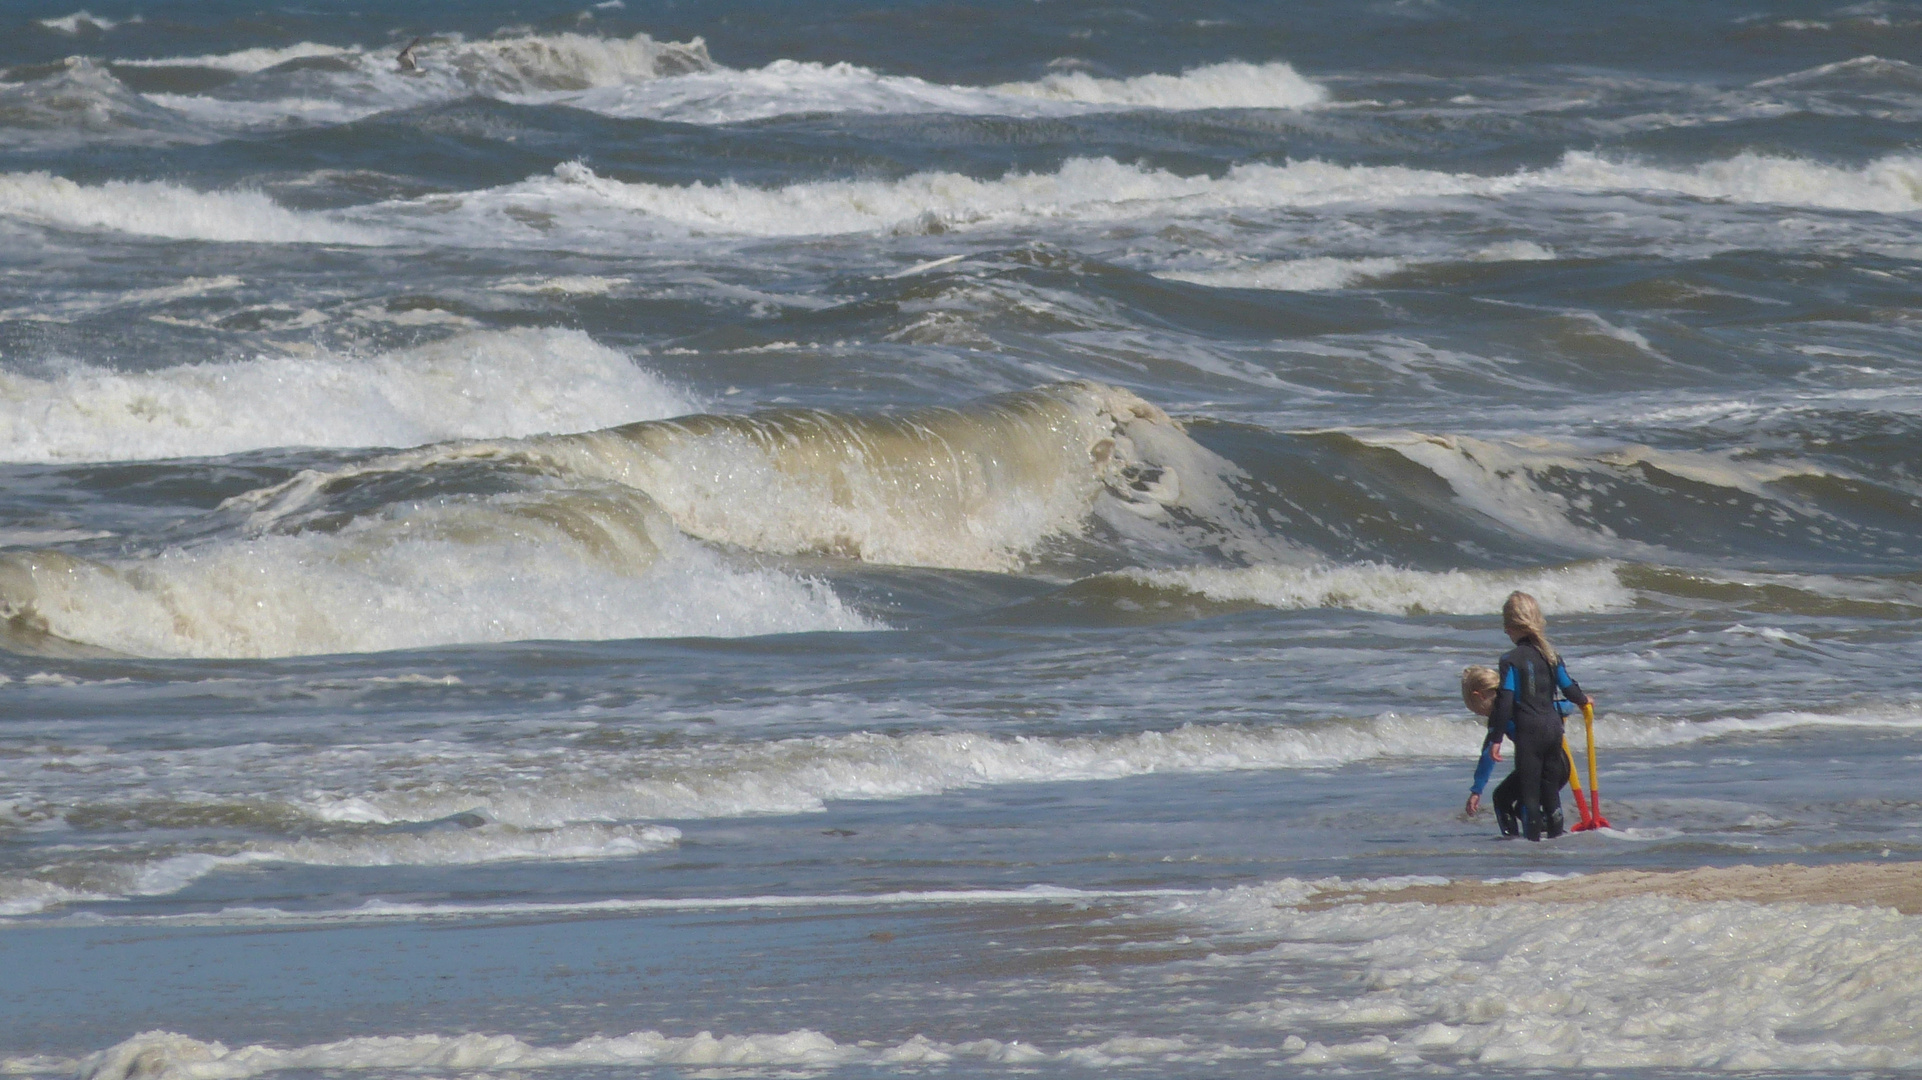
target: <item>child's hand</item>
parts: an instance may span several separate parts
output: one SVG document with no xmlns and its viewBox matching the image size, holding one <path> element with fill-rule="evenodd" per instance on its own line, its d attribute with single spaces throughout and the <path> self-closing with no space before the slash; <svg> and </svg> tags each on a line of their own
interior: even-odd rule
<svg viewBox="0 0 1922 1080">
<path fill-rule="evenodd" d="M 1465 815 L 1472 816 L 1478 812 L 1482 796 L 1478 793 L 1472 793 L 1468 796 L 1465 808 Z"/>
<path fill-rule="evenodd" d="M 1490 749 L 1491 759 L 1496 762 L 1502 761 L 1501 741 L 1497 741 L 1491 745 Z"/>
</svg>

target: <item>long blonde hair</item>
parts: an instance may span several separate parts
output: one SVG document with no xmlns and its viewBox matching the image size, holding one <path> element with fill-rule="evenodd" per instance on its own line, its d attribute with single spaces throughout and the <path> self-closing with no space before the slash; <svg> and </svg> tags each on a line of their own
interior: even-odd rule
<svg viewBox="0 0 1922 1080">
<path fill-rule="evenodd" d="M 1526 592 L 1514 591 L 1507 597 L 1502 610 L 1504 631 L 1519 631 L 1523 640 L 1534 645 L 1552 668 L 1561 662 L 1559 655 L 1547 636 L 1545 618 L 1536 599 Z"/>
</svg>

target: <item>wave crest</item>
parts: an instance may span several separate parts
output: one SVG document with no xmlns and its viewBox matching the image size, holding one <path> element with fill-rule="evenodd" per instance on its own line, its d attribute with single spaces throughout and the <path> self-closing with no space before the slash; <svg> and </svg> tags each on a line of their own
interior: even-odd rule
<svg viewBox="0 0 1922 1080">
<path fill-rule="evenodd" d="M 1055 73 L 1033 82 L 1003 84 L 993 88 L 1002 93 L 1048 100 L 1103 106 L 1189 110 L 1219 108 L 1305 108 L 1328 100 L 1327 88 L 1301 75 L 1286 62 L 1263 63 L 1229 62 L 1195 68 L 1179 75 L 1150 74 L 1120 79 L 1102 79 L 1080 71 Z"/>
<path fill-rule="evenodd" d="M 985 399 L 960 408 L 920 409 L 892 416 L 791 409 L 740 416 L 705 415 L 639 423 L 581 435 L 437 447 L 331 472 L 308 471 L 283 484 L 235 498 L 233 508 L 251 510 L 254 529 L 279 528 L 322 505 L 329 490 L 377 473 L 412 472 L 460 461 L 485 461 L 530 468 L 573 482 L 612 482 L 643 494 L 689 536 L 760 552 L 832 555 L 879 563 L 953 569 L 1009 570 L 1021 567 L 1048 539 L 1077 533 L 1100 505 L 1142 520 L 1164 517 L 1171 506 L 1216 510 L 1227 496 L 1219 477 L 1232 467 L 1194 443 L 1161 410 L 1124 390 L 1093 383 L 1068 383 Z"/>
<path fill-rule="evenodd" d="M 217 455 L 281 446 L 406 446 L 446 440 L 591 429 L 641 418 L 667 417 L 691 411 L 692 402 L 624 355 L 573 330 L 477 331 L 418 347 L 363 358 L 350 356 L 265 356 L 247 361 L 185 365 L 144 372 L 121 372 L 77 364 L 41 378 L 0 371 L 0 460 L 19 462 L 118 461 Z"/>
</svg>

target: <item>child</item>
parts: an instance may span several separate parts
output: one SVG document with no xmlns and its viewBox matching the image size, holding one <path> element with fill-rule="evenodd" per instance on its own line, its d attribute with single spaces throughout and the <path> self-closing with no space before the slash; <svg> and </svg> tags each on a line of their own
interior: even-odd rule
<svg viewBox="0 0 1922 1080">
<path fill-rule="evenodd" d="M 1491 715 L 1500 681 L 1497 669 L 1474 664 L 1461 672 L 1461 692 L 1464 703 L 1471 712 L 1485 719 Z M 1492 800 L 1498 825 L 1503 836 L 1511 838 L 1521 835 L 1519 783 L 1517 772 L 1513 772 L 1495 788 Z M 1465 808 L 1465 815 L 1472 816 L 1479 812 L 1482 793 L 1492 773 L 1495 763 L 1501 760 L 1500 740 L 1484 742 Z M 1567 772 L 1563 782 L 1574 776 L 1572 755 L 1566 755 Z M 1511 722 L 1506 733 L 1512 736 L 1513 726 Z M 1580 802 L 1579 788 L 1576 799 Z"/>
<path fill-rule="evenodd" d="M 1519 786 L 1522 834 L 1530 841 L 1560 836 L 1563 830 L 1559 790 L 1571 772 L 1558 696 L 1578 706 L 1588 704 L 1589 698 L 1568 674 L 1567 668 L 1546 635 L 1545 619 L 1536 600 L 1527 593 L 1512 592 L 1503 606 L 1503 629 L 1515 647 L 1501 657 L 1496 693 L 1489 717 L 1487 742 L 1498 742 L 1507 733 L 1515 742 L 1515 778 Z"/>
</svg>

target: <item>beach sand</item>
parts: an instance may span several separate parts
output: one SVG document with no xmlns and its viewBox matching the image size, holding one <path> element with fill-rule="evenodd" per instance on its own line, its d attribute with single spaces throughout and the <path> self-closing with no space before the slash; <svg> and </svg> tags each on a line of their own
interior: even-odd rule
<svg viewBox="0 0 1922 1080">
<path fill-rule="evenodd" d="M 1843 904 L 1888 907 L 1905 914 L 1922 913 L 1922 862 L 1848 863 L 1817 866 L 1789 865 L 1710 867 L 1670 872 L 1610 871 L 1545 882 L 1494 882 L 1458 881 L 1443 885 L 1416 885 L 1384 894 L 1379 891 L 1332 891 L 1319 894 L 1309 907 L 1354 902 L 1409 902 L 1487 905 L 1511 902 L 1580 902 L 1609 900 L 1642 895 L 1659 895 L 1698 901 L 1748 901 L 1764 903 Z"/>
</svg>

